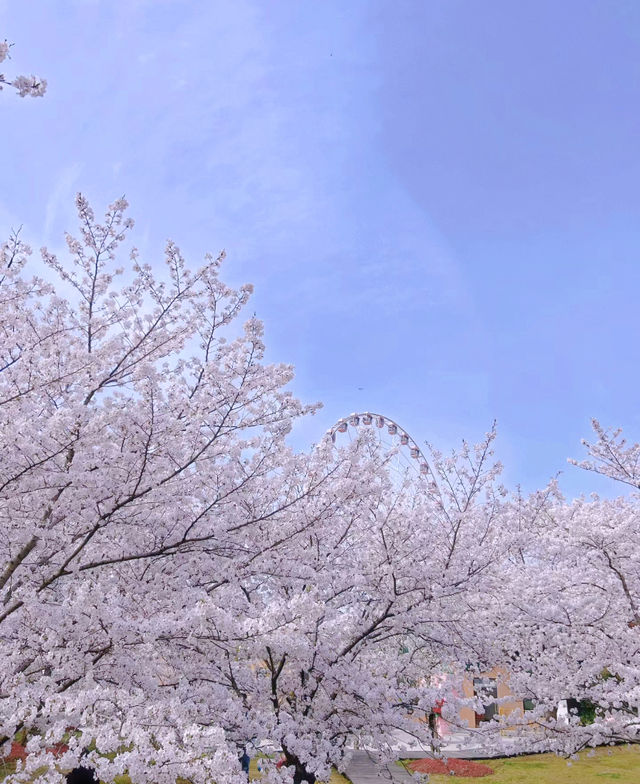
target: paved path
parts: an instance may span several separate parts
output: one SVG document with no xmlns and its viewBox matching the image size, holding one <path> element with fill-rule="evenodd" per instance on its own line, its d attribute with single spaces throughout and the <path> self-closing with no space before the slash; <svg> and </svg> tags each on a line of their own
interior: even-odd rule
<svg viewBox="0 0 640 784">
<path fill-rule="evenodd" d="M 367 751 L 354 751 L 350 764 L 345 772 L 347 777 L 355 784 L 415 784 L 413 779 L 404 768 L 394 763 L 387 765 L 379 766 Z"/>
<path fill-rule="evenodd" d="M 403 767 L 393 763 L 378 766 L 372 753 L 365 750 L 355 750 L 345 774 L 355 784 L 415 784 L 415 780 Z M 502 750 L 491 750 L 480 745 L 478 734 L 467 730 L 460 730 L 451 733 L 440 741 L 440 752 L 444 757 L 472 759 L 477 758 L 488 758 L 508 753 L 508 740 Z M 394 735 L 393 748 L 399 758 L 420 758 L 434 756 L 432 751 L 419 745 L 414 737 L 397 729 Z"/>
<path fill-rule="evenodd" d="M 446 757 L 470 759 L 504 756 L 514 753 L 517 743 L 516 738 L 502 737 L 495 737 L 493 746 L 486 738 L 484 744 L 481 734 L 472 730 L 458 729 L 439 739 L 439 752 Z M 432 756 L 432 751 L 427 747 L 422 747 L 413 736 L 400 730 L 396 730 L 393 734 L 392 747 L 397 754 L 398 758 L 420 758 Z"/>
<path fill-rule="evenodd" d="M 477 756 L 487 756 L 487 751 L 481 744 L 477 736 L 472 732 L 460 730 L 439 739 L 439 747 L 440 753 L 447 757 L 473 758 Z M 429 746 L 422 746 L 415 737 L 401 730 L 397 730 L 393 733 L 392 748 L 397 752 L 398 758 L 410 758 L 414 759 L 433 756 L 433 752 Z"/>
</svg>

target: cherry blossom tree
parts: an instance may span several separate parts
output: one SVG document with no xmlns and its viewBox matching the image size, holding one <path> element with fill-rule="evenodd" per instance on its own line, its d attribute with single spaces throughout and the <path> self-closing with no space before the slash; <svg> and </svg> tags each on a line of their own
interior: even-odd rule
<svg viewBox="0 0 640 784">
<path fill-rule="evenodd" d="M 491 631 L 490 656 L 511 673 L 511 690 L 534 703 L 521 719 L 523 743 L 531 749 L 550 749 L 569 755 L 583 747 L 619 742 L 640 742 L 640 578 L 639 497 L 637 492 L 610 499 L 595 496 L 566 503 L 553 483 L 545 491 L 514 502 L 511 527 L 520 536 L 520 545 L 505 562 L 501 583 L 495 590 L 496 601 L 486 603 L 486 627 Z M 584 442 L 590 458 L 573 463 L 635 488 L 640 486 L 638 466 L 640 444 L 627 445 L 619 430 L 610 433 L 594 420 L 595 442 Z M 557 709 L 559 700 L 569 700 L 569 715 L 561 715 Z"/>
<path fill-rule="evenodd" d="M 132 223 L 124 217 L 126 201 L 116 201 L 99 224 L 84 197 L 78 196 L 79 236 L 67 236 L 67 260 L 42 249 L 43 278 L 28 274 L 29 247 L 16 234 L 2 247 L 0 279 L 0 516 L 0 735 L 5 749 L 20 730 L 29 730 L 27 763 L 16 771 L 14 781 L 55 780 L 82 757 L 107 781 L 127 770 L 134 781 L 240 781 L 238 750 L 254 737 L 282 747 L 287 761 L 284 771 L 299 780 L 327 776 L 331 764 L 344 765 L 351 744 L 371 744 L 388 753 L 398 727 L 432 742 L 426 717 L 442 694 L 434 674 L 462 669 L 473 637 L 471 614 L 505 542 L 500 527 L 502 499 L 491 457 L 492 431 L 482 445 L 448 458 L 433 452 L 433 480 L 424 484 L 419 476 L 395 482 L 386 455 L 366 436 L 342 452 L 326 441 L 309 454 L 293 454 L 284 441 L 296 418 L 308 412 L 285 388 L 292 376 L 291 367 L 264 365 L 261 323 L 252 317 L 239 332 L 236 322 L 251 287 L 231 290 L 219 279 L 220 256 L 191 273 L 173 242 L 166 247 L 167 280 L 163 280 L 131 250 L 128 273 L 115 265 Z M 68 748 L 55 766 L 48 750 L 64 739 Z"/>
<path fill-rule="evenodd" d="M 218 783 L 238 766 L 230 764 L 222 730 L 184 722 L 177 708 L 161 718 L 162 702 L 152 703 L 151 692 L 164 690 L 152 667 L 161 665 L 151 642 L 139 630 L 154 624 L 153 613 L 161 597 L 179 610 L 191 605 L 192 580 L 202 591 L 231 573 L 238 552 L 246 558 L 271 546 L 280 512 L 295 503 L 297 489 L 287 479 L 287 463 L 293 459 L 284 442 L 293 420 L 306 411 L 284 387 L 293 375 L 289 366 L 264 366 L 261 323 L 251 318 L 239 334 L 226 335 L 250 295 L 250 286 L 233 291 L 218 279 L 221 258 L 207 258 L 200 270 L 189 272 L 176 245 L 166 245 L 167 281 L 160 280 L 132 249 L 130 278 L 116 289 L 115 255 L 132 223 L 124 218 L 125 200 L 116 201 L 99 224 L 84 197 L 77 197 L 80 237 L 67 236 L 70 264 L 42 249 L 47 281 L 27 274 L 28 248 L 16 234 L 3 245 L 0 258 L 0 515 L 3 523 L 0 544 L 0 737 L 5 746 L 21 728 L 40 731 L 29 742 L 30 757 L 21 777 L 28 779 L 42 760 L 46 747 L 60 740 L 68 726 L 80 729 L 84 740 L 72 735 L 63 763 L 72 768 L 85 738 L 98 737 L 101 752 L 113 751 L 125 739 L 135 746 L 118 760 L 142 781 L 152 761 L 154 780 L 200 771 L 200 779 L 214 772 Z M 202 761 L 203 744 L 218 750 Z"/>
<path fill-rule="evenodd" d="M 112 205 L 101 223 L 82 196 L 77 197 L 80 233 L 68 237 L 65 259 L 43 248 L 41 277 L 29 273 L 31 250 L 15 233 L 0 252 L 0 736 L 5 751 L 18 732 L 27 730 L 29 757 L 13 779 L 59 781 L 61 771 L 86 760 L 105 782 L 126 771 L 137 781 L 241 782 L 239 753 L 249 742 L 282 749 L 286 765 L 279 771 L 267 762 L 269 780 L 292 774 L 296 782 L 327 778 L 331 766 L 344 767 L 354 746 L 370 747 L 390 759 L 400 730 L 436 747 L 427 718 L 444 697 L 447 718 L 456 719 L 462 675 L 502 666 L 512 679 L 512 692 L 535 701 L 533 710 L 507 720 L 528 726 L 523 745 L 566 751 L 609 740 L 636 740 L 639 698 L 637 497 L 564 501 L 554 485 L 527 498 L 506 495 L 492 456 L 495 429 L 479 444 L 446 456 L 431 448 L 431 474 L 397 477 L 389 467 L 393 459 L 367 431 L 344 449 L 325 439 L 308 453 L 294 453 L 285 442 L 295 420 L 309 412 L 286 388 L 293 375 L 290 366 L 264 364 L 261 322 L 251 317 L 242 328 L 237 322 L 252 288 L 229 289 L 218 277 L 223 255 L 190 272 L 176 244 L 166 244 L 164 279 L 131 249 L 128 264 L 118 267 L 131 226 L 123 199 Z M 598 427 L 587 467 L 637 487 L 639 449 Z M 592 701 L 595 722 L 562 721 L 552 710 L 561 698 Z M 67 749 L 54 765 L 50 750 L 64 740 Z"/>
<path fill-rule="evenodd" d="M 46 92 L 47 82 L 45 79 L 32 75 L 28 76 L 24 75 L 19 75 L 12 78 L 14 79 L 7 79 L 4 74 L 0 74 L 0 90 L 5 86 L 10 86 L 14 88 L 21 97 L 41 97 Z M 4 62 L 10 55 L 11 44 L 5 40 L 0 42 L 0 63 Z"/>
<path fill-rule="evenodd" d="M 201 596 L 196 613 L 176 632 L 168 629 L 162 640 L 162 656 L 176 674 L 175 687 L 201 723 L 212 715 L 212 706 L 226 728 L 233 727 L 238 740 L 266 738 L 283 749 L 285 761 L 297 781 L 327 779 L 331 765 L 343 767 L 354 744 L 377 750 L 380 759 L 397 756 L 398 729 L 431 748 L 435 743 L 427 718 L 446 692 L 451 718 L 457 709 L 452 690 L 468 663 L 473 623 L 471 597 L 484 591 L 485 576 L 499 560 L 505 540 L 500 528 L 502 490 L 494 485 L 499 468 L 490 462 L 493 431 L 476 450 L 465 445 L 460 454 L 446 458 L 433 451 L 433 483 L 416 476 L 397 483 L 388 468 L 389 458 L 366 433 L 347 449 L 337 450 L 328 440 L 302 464 L 298 484 L 315 490 L 299 492 L 302 501 L 284 519 L 280 546 L 253 561 L 240 583 L 225 586 L 226 598 Z"/>
</svg>

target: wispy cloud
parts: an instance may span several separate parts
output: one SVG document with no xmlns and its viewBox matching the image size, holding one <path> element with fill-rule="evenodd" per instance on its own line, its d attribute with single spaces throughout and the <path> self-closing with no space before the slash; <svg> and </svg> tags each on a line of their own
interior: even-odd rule
<svg viewBox="0 0 640 784">
<path fill-rule="evenodd" d="M 45 243 L 49 243 L 53 240 L 57 241 L 60 237 L 52 235 L 58 234 L 61 228 L 60 224 L 66 228 L 70 225 L 66 218 L 73 214 L 74 197 L 82 170 L 82 166 L 78 161 L 62 169 L 48 198 L 46 204 L 43 237 Z"/>
</svg>

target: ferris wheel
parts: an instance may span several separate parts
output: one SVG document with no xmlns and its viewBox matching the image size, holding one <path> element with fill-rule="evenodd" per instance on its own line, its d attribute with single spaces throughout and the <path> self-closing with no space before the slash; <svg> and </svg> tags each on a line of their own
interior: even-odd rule
<svg viewBox="0 0 640 784">
<path fill-rule="evenodd" d="M 347 442 L 356 439 L 362 430 L 370 428 L 375 432 L 377 440 L 386 454 L 393 455 L 392 466 L 395 472 L 405 477 L 412 476 L 418 476 L 429 484 L 434 490 L 438 487 L 434 474 L 422 450 L 408 432 L 388 416 L 372 412 L 351 414 L 338 420 L 327 432 L 327 436 L 335 444 L 339 444 L 342 438 Z"/>
</svg>

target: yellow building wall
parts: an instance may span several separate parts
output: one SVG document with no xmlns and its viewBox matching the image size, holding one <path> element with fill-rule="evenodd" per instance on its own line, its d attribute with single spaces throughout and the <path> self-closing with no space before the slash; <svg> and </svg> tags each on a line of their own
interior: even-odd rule
<svg viewBox="0 0 640 784">
<path fill-rule="evenodd" d="M 499 715 L 504 716 L 508 716 L 515 712 L 517 716 L 523 716 L 523 702 L 512 694 L 509 687 L 509 675 L 503 668 L 495 668 L 481 675 L 485 678 L 495 678 L 497 682 L 497 696 L 499 700 L 511 697 L 512 699 L 506 701 L 498 706 Z M 471 728 L 476 728 L 478 725 L 475 712 L 471 708 L 465 707 L 460 709 L 460 718 Z M 474 689 L 473 680 L 466 678 L 463 682 L 463 695 L 470 698 L 474 698 Z"/>
</svg>

